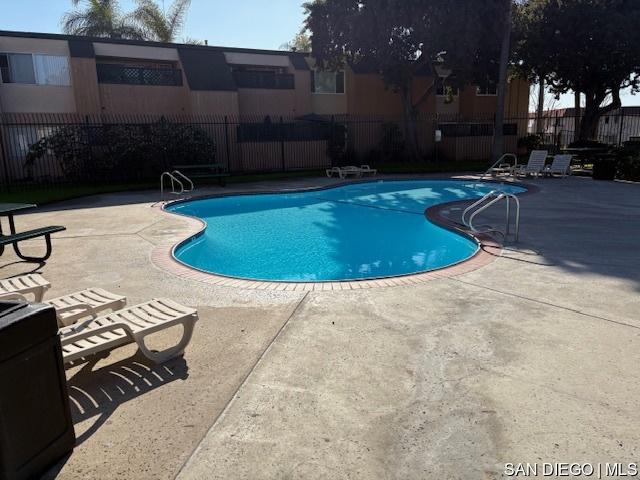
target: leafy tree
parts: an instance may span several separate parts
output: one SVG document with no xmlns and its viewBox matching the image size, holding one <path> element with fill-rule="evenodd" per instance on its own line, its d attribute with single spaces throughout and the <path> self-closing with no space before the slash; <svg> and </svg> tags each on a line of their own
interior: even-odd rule
<svg viewBox="0 0 640 480">
<path fill-rule="evenodd" d="M 138 0 L 138 6 L 132 15 L 138 24 L 142 31 L 145 39 L 162 42 L 173 42 L 183 27 L 190 4 L 192 0 L 175 0 L 167 13 L 153 0 Z"/>
<path fill-rule="evenodd" d="M 143 35 L 132 17 L 122 13 L 117 0 L 72 0 L 72 4 L 76 9 L 65 13 L 61 21 L 63 31 L 68 34 L 98 37 L 123 38 L 130 39 L 142 39 Z"/>
<path fill-rule="evenodd" d="M 512 0 L 502 0 L 502 5 L 498 4 L 497 13 L 501 15 L 502 21 L 497 23 L 502 24 L 502 37 L 500 49 L 499 70 L 497 85 L 497 95 L 492 152 L 492 162 L 496 162 L 504 152 L 504 109 L 505 105 L 508 69 L 511 51 L 512 21 Z"/>
<path fill-rule="evenodd" d="M 586 102 L 580 126 L 579 139 L 584 140 L 595 137 L 599 119 L 602 115 L 621 107 L 620 90 L 629 87 L 634 93 L 640 90 L 640 3 L 636 0 L 530 0 L 518 8 L 518 17 L 516 63 L 530 77 L 545 75 L 551 91 L 558 95 L 571 90 L 584 93 Z"/>
<path fill-rule="evenodd" d="M 417 140 L 417 116 L 421 108 L 435 89 L 437 78 L 436 65 L 445 66 L 455 73 L 456 83 L 463 84 L 489 76 L 497 78 L 501 34 L 503 30 L 504 8 L 505 0 L 488 0 L 481 2 L 466 0 L 318 0 L 304 4 L 307 15 L 305 27 L 311 34 L 312 51 L 320 68 L 337 69 L 345 63 L 354 64 L 362 62 L 381 74 L 387 87 L 399 94 L 403 108 L 405 134 L 411 155 L 415 158 L 420 156 Z M 426 73 L 433 79 L 428 86 L 416 95 L 413 89 L 415 76 Z"/>
<path fill-rule="evenodd" d="M 309 36 L 305 31 L 298 32 L 292 40 L 281 45 L 280 50 L 288 50 L 290 51 L 307 53 L 311 52 L 311 40 Z"/>
</svg>

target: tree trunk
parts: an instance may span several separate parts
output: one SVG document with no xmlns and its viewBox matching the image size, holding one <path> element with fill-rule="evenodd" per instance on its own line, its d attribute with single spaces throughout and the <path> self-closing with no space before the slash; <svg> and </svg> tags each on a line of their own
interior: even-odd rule
<svg viewBox="0 0 640 480">
<path fill-rule="evenodd" d="M 599 105 L 593 97 L 587 96 L 584 112 L 581 120 L 579 140 L 596 140 L 598 123 L 600 117 L 599 110 Z"/>
<path fill-rule="evenodd" d="M 511 25 L 512 21 L 511 16 L 511 0 L 506 0 L 505 10 L 504 29 L 501 47 L 499 77 L 498 79 L 497 92 L 496 111 L 494 129 L 494 134 L 492 150 L 492 163 L 496 162 L 504 152 L 504 115 L 507 80 L 507 71 L 510 52 Z"/>
<path fill-rule="evenodd" d="M 544 133 L 543 119 L 544 113 L 545 84 L 545 79 L 543 75 L 540 76 L 539 84 L 538 99 L 536 121 L 536 132 L 539 136 Z"/>
<path fill-rule="evenodd" d="M 621 107 L 620 88 L 612 90 L 612 102 L 608 105 L 604 107 L 599 107 L 608 95 L 604 91 L 588 92 L 584 92 L 586 99 L 584 112 L 581 120 L 579 140 L 596 140 L 597 136 L 598 124 L 601 116 Z"/>
<path fill-rule="evenodd" d="M 413 105 L 413 101 L 411 97 L 411 87 L 405 87 L 400 90 L 403 105 L 404 127 L 405 138 L 409 152 L 412 161 L 419 161 L 421 156 L 418 143 L 417 126 L 417 110 Z"/>
</svg>

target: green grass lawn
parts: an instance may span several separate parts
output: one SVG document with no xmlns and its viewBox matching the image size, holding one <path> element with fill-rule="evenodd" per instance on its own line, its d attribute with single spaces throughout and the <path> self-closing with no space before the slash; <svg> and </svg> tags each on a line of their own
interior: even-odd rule
<svg viewBox="0 0 640 480">
<path fill-rule="evenodd" d="M 70 185 L 48 186 L 25 187 L 7 192 L 0 192 L 0 202 L 33 203 L 41 205 L 96 194 L 130 191 L 149 190 L 154 189 L 159 190 L 158 183 L 147 183 L 114 184 L 102 185 Z M 471 171 L 484 171 L 487 167 L 487 161 L 460 161 L 456 162 L 404 163 L 389 163 L 382 165 L 374 166 L 381 174 L 437 173 Z M 322 176 L 326 173 L 322 170 L 307 170 L 301 171 L 238 175 L 231 176 L 226 179 L 228 184 L 265 181 L 288 178 Z M 216 178 L 208 182 L 199 182 L 199 184 L 217 184 Z"/>
</svg>

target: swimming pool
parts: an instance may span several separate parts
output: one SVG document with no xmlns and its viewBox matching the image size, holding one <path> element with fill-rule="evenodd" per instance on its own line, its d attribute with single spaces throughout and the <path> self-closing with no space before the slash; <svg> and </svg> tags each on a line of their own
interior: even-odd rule
<svg viewBox="0 0 640 480">
<path fill-rule="evenodd" d="M 431 206 L 451 201 L 478 198 L 494 189 L 515 193 L 525 192 L 524 188 L 503 184 L 440 180 L 407 180 L 360 182 L 323 189 L 297 192 L 222 196 L 179 202 L 169 205 L 166 210 L 199 218 L 206 222 L 206 229 L 174 248 L 174 258 L 187 265 L 214 274 L 254 280 L 310 282 L 369 279 L 418 273 L 449 266 L 473 256 L 479 247 L 471 238 L 436 225 L 425 219 L 424 211 Z"/>
</svg>

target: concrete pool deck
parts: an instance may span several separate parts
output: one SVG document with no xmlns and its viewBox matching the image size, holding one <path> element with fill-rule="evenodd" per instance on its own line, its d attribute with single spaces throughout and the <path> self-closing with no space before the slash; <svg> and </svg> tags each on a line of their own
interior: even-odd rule
<svg viewBox="0 0 640 480">
<path fill-rule="evenodd" d="M 147 192 L 103 195 L 55 204 L 16 218 L 19 229 L 52 224 L 65 225 L 68 230 L 54 236 L 54 254 L 44 267 L 20 262 L 7 252 L 0 263 L 1 277 L 38 270 L 53 283 L 48 297 L 95 285 L 127 295 L 131 304 L 162 295 L 199 308 L 200 320 L 185 357 L 160 366 L 150 364 L 129 346 L 67 372 L 78 444 L 73 454 L 50 472 L 48 478 L 365 478 L 450 479 L 501 478 L 505 462 L 638 462 L 640 439 L 640 248 L 640 185 L 572 178 L 531 180 L 541 191 L 523 198 L 520 243 L 507 245 L 500 258 L 472 272 L 413 285 L 333 291 L 250 290 L 180 278 L 156 267 L 149 258 L 156 245 L 181 238 L 190 227 L 185 220 L 150 207 L 158 194 Z M 224 191 L 266 190 L 328 184 L 329 179 L 313 178 L 228 186 Z M 33 242 L 24 249 L 36 253 L 41 245 Z M 165 332 L 157 341 L 171 341 L 172 332 Z"/>
</svg>

